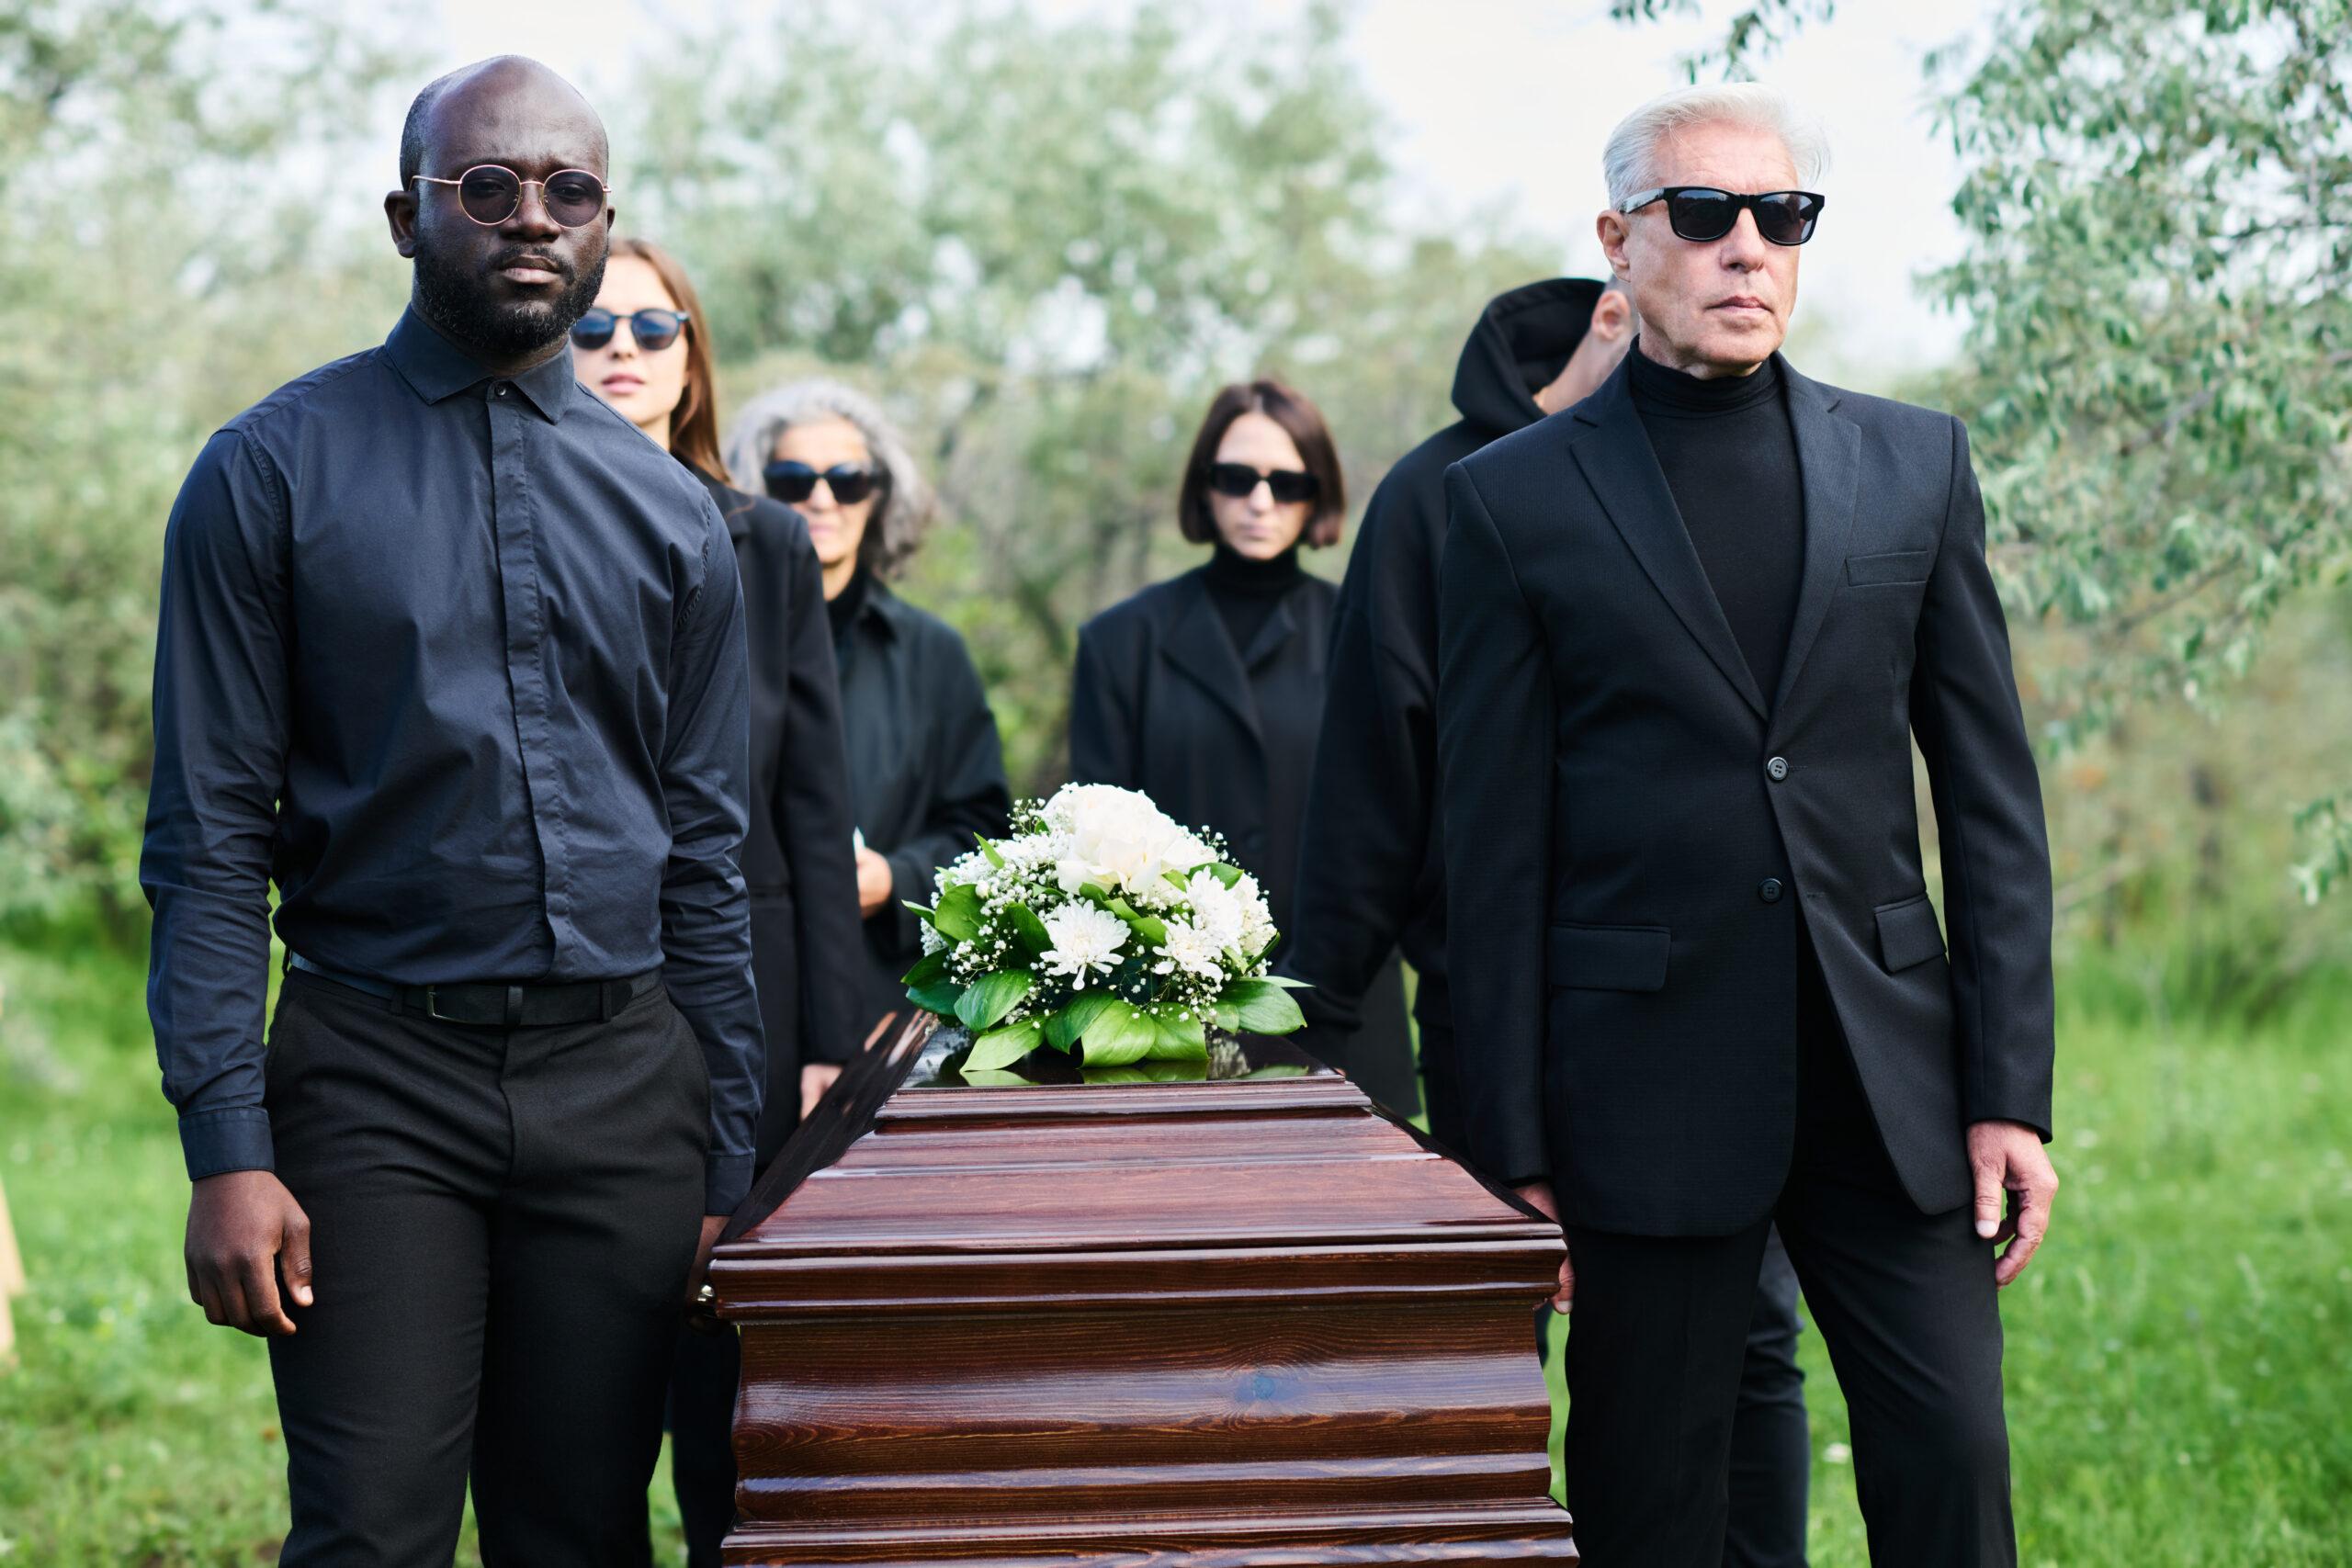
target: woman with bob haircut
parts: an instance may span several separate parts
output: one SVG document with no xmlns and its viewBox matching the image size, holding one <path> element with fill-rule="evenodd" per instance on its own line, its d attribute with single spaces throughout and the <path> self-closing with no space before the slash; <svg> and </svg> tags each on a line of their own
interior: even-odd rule
<svg viewBox="0 0 2352 1568">
<path fill-rule="evenodd" d="M 857 1018 L 861 1040 L 885 1012 L 909 1010 L 901 976 L 921 957 L 920 921 L 905 905 L 931 903 L 936 869 L 972 848 L 976 836 L 1001 837 L 1008 831 L 1012 804 L 994 717 L 963 637 L 945 622 L 899 597 L 888 585 L 914 558 L 936 509 L 901 434 L 875 400 L 836 381 L 811 379 L 775 389 L 750 402 L 735 421 L 728 448 L 736 470 L 805 517 L 819 563 L 842 697 L 852 807 L 857 829 L 855 897 L 865 928 Z"/>
<path fill-rule="evenodd" d="M 801 519 L 786 506 L 732 489 L 719 451 L 713 368 L 703 310 L 683 266 L 650 241 L 615 240 L 595 304 L 571 331 L 576 378 L 681 462 L 707 491 L 729 527 L 742 589 L 749 668 L 752 800 L 740 866 L 749 892 L 754 973 L 767 1048 L 766 1092 L 756 1134 L 756 1164 L 764 1168 L 860 1043 L 854 976 L 860 963 L 849 779 L 819 559 Z M 732 1517 L 733 1465 L 729 1442 L 737 1373 L 737 1342 L 731 1329 L 718 1335 L 682 1333 L 671 1379 L 674 1478 L 690 1540 L 707 1534 L 710 1562 Z"/>
<path fill-rule="evenodd" d="M 1080 632 L 1071 703 L 1070 761 L 1073 780 L 1139 789 L 1182 824 L 1216 829 L 1227 839 L 1233 862 L 1258 878 L 1286 943 L 1316 743 L 1321 719 L 1336 586 L 1303 570 L 1301 547 L 1326 548 L 1340 541 L 1347 502 L 1336 447 L 1321 413 L 1303 394 L 1274 378 L 1227 385 L 1212 400 L 1182 473 L 1176 514 L 1184 539 L 1211 548 L 1206 564 L 1145 589 L 1091 619 Z M 1378 1101 L 1402 1115 L 1417 1111 L 1419 1100 L 1397 964 L 1393 960 L 1364 999 L 1363 1026 L 1339 1062 Z"/>
</svg>

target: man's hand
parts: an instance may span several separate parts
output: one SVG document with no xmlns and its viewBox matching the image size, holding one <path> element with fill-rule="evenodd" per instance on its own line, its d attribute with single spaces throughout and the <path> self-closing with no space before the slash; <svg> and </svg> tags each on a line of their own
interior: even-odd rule
<svg viewBox="0 0 2352 1568">
<path fill-rule="evenodd" d="M 869 917 L 888 906 L 893 895 L 895 885 L 894 874 L 888 861 L 873 850 L 861 845 L 855 849 L 855 857 L 861 914 Z"/>
<path fill-rule="evenodd" d="M 1554 1192 L 1547 1181 L 1539 1180 L 1517 1187 L 1513 1190 L 1522 1200 L 1557 1224 L 1558 1213 Z M 1559 1269 L 1557 1288 L 1549 1303 L 1555 1312 L 1566 1314 L 1572 1310 L 1575 1282 L 1572 1260 L 1564 1249 Z"/>
<path fill-rule="evenodd" d="M 1996 1287 L 2007 1287 L 2022 1273 L 2046 1234 L 2058 1179 L 2037 1132 L 2022 1124 L 2003 1120 L 1971 1123 L 1966 1134 L 1975 1191 L 1974 1205 L 1976 1232 L 1983 1239 L 2009 1243 L 1997 1255 L 1995 1275 Z M 2016 1194 L 2012 1202 L 2005 1206 L 2004 1193 Z"/>
<path fill-rule="evenodd" d="M 184 1255 L 191 1299 L 204 1308 L 209 1322 L 263 1337 L 289 1336 L 298 1330 L 281 1303 L 280 1286 L 295 1306 L 312 1305 L 311 1230 L 307 1215 L 272 1171 L 242 1169 L 201 1179 L 192 1185 Z"/>
<path fill-rule="evenodd" d="M 697 1300 L 705 1281 L 712 1253 L 729 1217 L 725 1215 L 704 1215 L 701 1220 L 699 1236 L 685 1292 L 689 1314 L 707 1314 L 707 1308 Z"/>
<path fill-rule="evenodd" d="M 802 1066 L 800 1077 L 800 1118 L 804 1121 L 809 1118 L 825 1094 L 839 1078 L 842 1071 L 842 1064 L 810 1063 Z"/>
</svg>

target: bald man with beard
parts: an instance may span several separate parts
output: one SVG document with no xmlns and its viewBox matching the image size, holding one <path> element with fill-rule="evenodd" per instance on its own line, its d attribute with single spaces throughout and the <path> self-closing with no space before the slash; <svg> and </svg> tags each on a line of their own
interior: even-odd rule
<svg viewBox="0 0 2352 1568">
<path fill-rule="evenodd" d="M 149 996 L 166 1093 L 176 1107 L 192 1188 L 186 1255 L 191 1292 L 213 1322 L 267 1337 L 286 1441 L 292 1520 L 281 1563 L 448 1564 L 470 1479 L 484 1562 L 618 1563 L 641 1559 L 664 1383 L 678 1324 L 721 1223 L 748 1189 L 763 1067 L 740 851 L 747 822 L 747 672 L 741 594 L 727 526 L 695 478 L 574 380 L 566 335 L 599 290 L 611 221 L 605 130 L 576 91 L 537 62 L 509 56 L 442 77 L 414 101 L 386 210 L 396 249 L 414 265 L 412 301 L 385 344 L 299 378 L 231 421 L 202 450 L 168 528 L 155 679 L 156 762 L 141 877 L 155 911 Z M 264 1049 L 271 882 L 290 968 Z"/>
</svg>

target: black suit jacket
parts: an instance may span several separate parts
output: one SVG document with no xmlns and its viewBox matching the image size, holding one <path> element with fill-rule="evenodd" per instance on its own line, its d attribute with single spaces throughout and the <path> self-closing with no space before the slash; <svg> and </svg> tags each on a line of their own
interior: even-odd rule
<svg viewBox="0 0 2352 1568">
<path fill-rule="evenodd" d="M 902 976 L 921 956 L 919 919 L 904 904 L 932 904 L 936 869 L 974 848 L 978 836 L 1001 839 L 1009 829 L 1012 803 L 997 728 L 981 681 L 960 635 L 943 620 L 902 600 L 878 581 L 868 580 L 863 603 L 835 640 L 855 820 L 867 846 L 889 861 L 893 880 L 891 901 L 864 920 L 864 953 L 859 962 L 859 1039 L 885 1011 L 908 1011 Z"/>
<path fill-rule="evenodd" d="M 1299 840 L 1324 690 L 1335 586 L 1309 574 L 1282 599 L 1248 649 L 1236 650 L 1207 588 L 1204 568 L 1142 590 L 1089 621 L 1080 632 L 1070 713 L 1071 778 L 1144 791 L 1177 822 L 1225 834 L 1235 863 L 1258 878 L 1278 929 L 1289 931 Z"/>
<path fill-rule="evenodd" d="M 1931 1213 L 1969 1201 L 1964 1125 L 1988 1118 L 2050 1129 L 2052 1042 L 2050 880 L 2038 779 L 2021 719 L 1963 427 L 1948 415 L 1817 385 L 1782 366 L 1804 490 L 1805 564 L 1779 691 L 1757 691 L 1698 560 L 1619 371 L 1585 403 L 1488 446 L 1451 469 L 1441 621 L 1440 739 L 1454 1005 L 1473 1147 L 1487 1168 L 1521 1178 L 1548 1171 L 1568 1224 L 1641 1235 L 1729 1235 L 1767 1213 L 1791 1166 L 1796 1098 L 1798 920 L 1804 919 L 1879 1130 L 1910 1198 Z M 1927 761 L 1938 815 L 1951 938 L 1949 956 L 1922 875 L 1910 757 L 1914 736 Z"/>
<path fill-rule="evenodd" d="M 806 1062 L 847 1062 L 856 1050 L 857 900 L 842 720 L 819 566 L 802 518 L 782 503 L 740 492 L 695 470 L 727 521 L 743 588 L 749 665 L 753 806 L 741 862 L 750 898 L 754 974 L 768 1046 L 767 1090 L 757 1139 L 760 1163 L 770 1159 L 798 1122 L 798 1069 Z"/>
</svg>

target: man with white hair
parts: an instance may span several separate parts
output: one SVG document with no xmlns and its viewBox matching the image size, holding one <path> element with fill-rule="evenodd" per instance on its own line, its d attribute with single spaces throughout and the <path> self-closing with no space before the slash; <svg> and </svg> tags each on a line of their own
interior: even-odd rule
<svg viewBox="0 0 2352 1568">
<path fill-rule="evenodd" d="M 1644 325 L 1622 368 L 1576 409 L 1487 446 L 1451 468 L 1442 587 L 1439 722 L 1454 1010 L 1472 1154 L 1564 1225 L 1568 1246 L 1555 1305 L 1577 1308 L 1567 1350 L 1566 1493 L 1587 1568 L 1713 1568 L 1723 1552 L 1729 1433 L 1758 1258 L 1776 1222 L 1846 1393 L 1873 1561 L 1913 1565 L 2014 1563 L 1996 1293 L 2023 1269 L 2045 1231 L 2056 1179 L 2046 1156 L 2053 1055 L 2049 869 L 2043 819 L 1962 426 L 1947 415 L 1821 386 L 1779 355 L 1796 296 L 1797 261 L 1823 210 L 1821 135 L 1769 90 L 1747 84 L 1677 92 L 1637 109 L 1610 138 L 1600 243 Z M 1910 762 L 1914 738 L 1927 761 L 1939 831 L 1950 953 L 1922 871 Z"/>
</svg>

